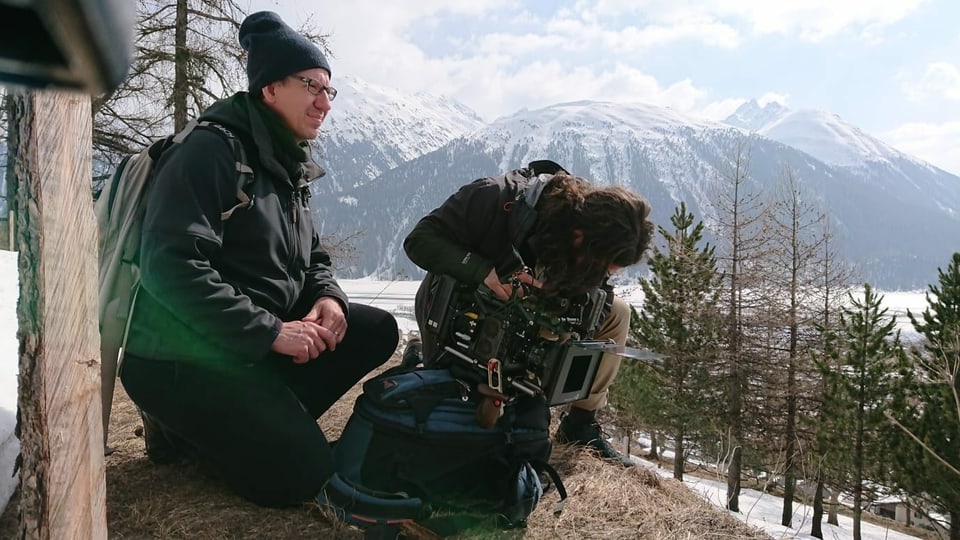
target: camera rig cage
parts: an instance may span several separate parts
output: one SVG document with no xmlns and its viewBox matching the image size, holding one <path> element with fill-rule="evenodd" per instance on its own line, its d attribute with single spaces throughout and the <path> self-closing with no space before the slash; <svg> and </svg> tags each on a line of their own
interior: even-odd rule
<svg viewBox="0 0 960 540">
<path fill-rule="evenodd" d="M 584 399 L 589 393 L 604 351 L 615 349 L 615 342 L 591 339 L 599 326 L 607 292 L 598 288 L 573 298 L 561 298 L 538 295 L 536 289 L 526 287 L 522 296 L 516 294 L 509 300 L 500 300 L 487 287 L 463 284 L 448 276 L 441 276 L 426 320 L 426 330 L 436 335 L 439 347 L 433 357 L 426 359 L 426 365 L 449 368 L 479 384 L 486 384 L 497 393 L 512 399 L 520 395 L 543 396 L 550 407 Z"/>
</svg>

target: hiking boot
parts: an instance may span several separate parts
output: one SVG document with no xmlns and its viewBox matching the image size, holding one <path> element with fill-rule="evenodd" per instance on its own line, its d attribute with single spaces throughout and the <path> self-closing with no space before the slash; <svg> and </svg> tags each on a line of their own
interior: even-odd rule
<svg viewBox="0 0 960 540">
<path fill-rule="evenodd" d="M 422 341 L 418 334 L 416 335 L 412 335 L 408 340 L 401 357 L 401 365 L 406 368 L 413 368 L 421 364 L 423 360 L 422 349 Z"/>
<path fill-rule="evenodd" d="M 571 416 L 567 415 L 562 419 L 554 438 L 558 444 L 568 444 L 589 449 L 603 459 L 609 460 L 625 467 L 631 467 L 635 465 L 631 458 L 620 453 L 606 440 L 600 426 L 596 421 L 584 422 L 570 421 Z"/>
<path fill-rule="evenodd" d="M 179 438 L 171 433 L 163 427 L 150 415 L 140 409 L 140 414 L 143 425 L 143 435 L 147 457 L 153 464 L 164 465 L 178 463 L 186 461 L 188 457 Z"/>
</svg>

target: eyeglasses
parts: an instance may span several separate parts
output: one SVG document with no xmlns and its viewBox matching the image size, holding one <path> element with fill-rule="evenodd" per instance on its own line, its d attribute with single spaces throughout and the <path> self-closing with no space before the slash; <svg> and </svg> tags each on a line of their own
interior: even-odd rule
<svg viewBox="0 0 960 540">
<path fill-rule="evenodd" d="M 314 95 L 320 95 L 324 92 L 327 96 L 329 101 L 333 101 L 338 93 L 337 89 L 331 86 L 324 86 L 319 81 L 306 77 L 291 75 L 290 77 L 294 78 L 304 83 L 305 83 L 308 92 Z"/>
</svg>

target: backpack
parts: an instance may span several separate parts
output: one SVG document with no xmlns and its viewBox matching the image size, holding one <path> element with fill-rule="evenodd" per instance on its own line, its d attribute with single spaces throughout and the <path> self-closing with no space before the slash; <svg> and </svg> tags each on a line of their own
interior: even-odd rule
<svg viewBox="0 0 960 540">
<path fill-rule="evenodd" d="M 523 527 L 545 491 L 542 472 L 562 497 L 554 513 L 561 512 L 567 494 L 557 472 L 546 463 L 552 447 L 549 431 L 550 413 L 543 398 L 522 398 L 504 406 L 504 413 L 492 428 L 481 428 L 476 416 L 481 398 L 469 383 L 456 378 L 449 369 L 413 369 L 397 366 L 365 382 L 352 414 L 333 450 L 336 472 L 318 498 L 345 521 L 364 526 L 388 526 L 411 521 L 436 533 L 452 534 L 475 525 L 509 528 Z"/>
<path fill-rule="evenodd" d="M 215 123 L 193 119 L 182 131 L 154 142 L 139 153 L 124 157 L 95 200 L 94 209 L 99 235 L 99 324 L 101 344 L 101 371 L 104 442 L 106 437 L 116 375 L 129 329 L 130 320 L 140 283 L 138 264 L 142 223 L 146 206 L 146 198 L 156 165 L 162 154 L 182 142 L 198 127 L 210 129 L 222 134 L 229 142 L 237 161 L 237 204 L 220 215 L 222 220 L 229 219 L 236 209 L 249 207 L 252 202 L 243 189 L 254 179 L 253 170 L 249 167 L 245 149 L 240 140 L 226 128 Z"/>
</svg>

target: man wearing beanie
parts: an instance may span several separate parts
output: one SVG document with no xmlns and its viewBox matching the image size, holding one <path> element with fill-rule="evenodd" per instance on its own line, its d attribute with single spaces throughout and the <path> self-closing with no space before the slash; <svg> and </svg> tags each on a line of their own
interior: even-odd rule
<svg viewBox="0 0 960 540">
<path fill-rule="evenodd" d="M 316 421 L 345 392 L 394 353 L 399 338 L 396 322 L 389 313 L 369 306 L 350 303 L 333 276 L 330 257 L 320 243 L 310 211 L 310 183 L 323 174 L 310 155 L 307 141 L 316 137 L 337 92 L 330 84 L 331 68 L 320 49 L 285 24 L 274 12 L 257 12 L 244 19 L 238 37 L 247 54 L 248 89 L 210 106 L 198 119 L 214 125 L 196 127 L 184 141 L 161 155 L 146 206 L 140 257 L 141 281 L 119 377 L 127 392 L 141 410 L 148 458 L 159 464 L 195 460 L 210 468 L 240 495 L 262 506 L 295 505 L 316 496 L 334 469 L 331 449 Z M 225 130 L 242 143 L 254 180 L 243 189 L 251 203 L 237 206 L 238 160 Z"/>
</svg>

